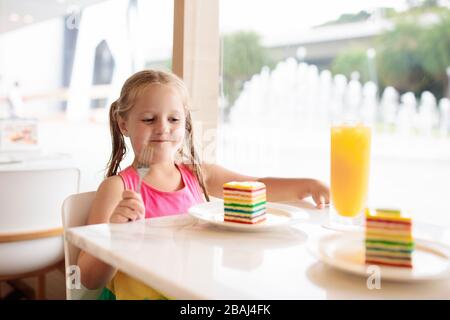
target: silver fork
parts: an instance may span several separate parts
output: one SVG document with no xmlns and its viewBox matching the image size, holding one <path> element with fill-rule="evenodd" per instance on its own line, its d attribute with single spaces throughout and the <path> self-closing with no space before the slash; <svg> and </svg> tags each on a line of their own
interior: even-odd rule
<svg viewBox="0 0 450 320">
<path fill-rule="evenodd" d="M 147 143 L 141 152 L 138 159 L 137 164 L 137 171 L 139 175 L 139 180 L 136 192 L 141 193 L 141 187 L 143 179 L 146 176 L 150 169 L 150 163 L 152 159 L 153 153 L 153 149 L 149 142 Z"/>
</svg>

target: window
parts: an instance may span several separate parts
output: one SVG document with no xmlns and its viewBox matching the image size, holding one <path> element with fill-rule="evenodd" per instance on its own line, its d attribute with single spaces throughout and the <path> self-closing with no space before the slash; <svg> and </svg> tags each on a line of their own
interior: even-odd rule
<svg viewBox="0 0 450 320">
<path fill-rule="evenodd" d="M 10 117 L 11 100 L 19 117 L 36 119 L 39 123 L 39 151 L 65 153 L 72 155 L 82 170 L 80 191 L 95 190 L 103 178 L 111 147 L 108 118 L 109 105 L 118 97 L 123 82 L 135 71 L 145 68 L 158 68 L 170 70 L 172 57 L 173 25 L 173 1 L 145 0 L 112 0 L 104 1 L 93 0 L 89 1 L 45 1 L 36 6 L 22 5 L 17 1 L 1 1 L 0 21 L 0 117 Z M 131 162 L 132 152 L 129 152 L 125 164 Z"/>
<path fill-rule="evenodd" d="M 231 1 L 221 1 L 220 14 L 222 57 L 221 78 L 222 82 L 220 136 L 218 144 L 218 162 L 237 171 L 258 176 L 307 176 L 330 181 L 330 125 L 333 120 L 347 114 L 354 114 L 372 123 L 373 129 L 369 205 L 402 207 L 421 221 L 450 225 L 450 203 L 446 200 L 450 182 L 450 106 L 449 102 L 450 52 L 444 49 L 438 57 L 436 47 L 448 48 L 450 39 L 450 9 L 448 1 L 399 1 L 394 4 L 387 1 L 341 1 L 337 8 L 332 0 L 319 0 L 307 5 L 297 1 Z"/>
</svg>

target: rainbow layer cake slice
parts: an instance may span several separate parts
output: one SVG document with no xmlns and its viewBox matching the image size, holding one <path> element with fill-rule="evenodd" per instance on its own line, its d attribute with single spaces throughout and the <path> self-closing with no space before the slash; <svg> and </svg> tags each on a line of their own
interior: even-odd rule
<svg viewBox="0 0 450 320">
<path fill-rule="evenodd" d="M 224 183 L 223 188 L 224 210 L 224 221 L 249 224 L 253 224 L 261 222 L 266 219 L 266 188 L 264 183 L 255 181 L 239 182 L 233 182 Z"/>
<path fill-rule="evenodd" d="M 376 209 L 366 209 L 365 226 L 365 260 L 366 264 L 371 264 L 384 265 L 396 267 L 412 268 L 412 256 L 414 249 L 414 242 L 412 234 L 412 222 L 411 218 L 403 216 L 400 210 Z"/>
</svg>

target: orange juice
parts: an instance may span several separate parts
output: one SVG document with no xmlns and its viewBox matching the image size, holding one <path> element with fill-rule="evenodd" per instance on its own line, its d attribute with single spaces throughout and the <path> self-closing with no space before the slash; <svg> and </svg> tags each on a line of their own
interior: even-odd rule
<svg viewBox="0 0 450 320">
<path fill-rule="evenodd" d="M 360 213 L 366 204 L 368 188 L 370 157 L 371 131 L 369 127 L 362 125 L 341 125 L 331 127 L 331 195 L 333 207 L 341 216 L 354 217 Z"/>
</svg>

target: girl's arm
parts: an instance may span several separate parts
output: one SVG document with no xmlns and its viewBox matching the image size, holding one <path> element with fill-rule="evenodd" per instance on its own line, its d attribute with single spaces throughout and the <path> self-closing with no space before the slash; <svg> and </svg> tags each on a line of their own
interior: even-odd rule
<svg viewBox="0 0 450 320">
<path fill-rule="evenodd" d="M 205 178 L 208 191 L 213 197 L 223 198 L 223 184 L 232 181 L 258 181 L 262 182 L 266 185 L 267 197 L 267 201 L 284 201 L 302 199 L 311 196 L 319 208 L 322 208 L 325 204 L 329 203 L 329 190 L 327 186 L 321 182 L 317 180 L 305 178 L 283 178 L 269 177 L 261 178 L 243 175 L 229 170 L 215 164 L 203 164 L 202 169 L 205 174 Z"/>
<path fill-rule="evenodd" d="M 124 190 L 123 182 L 119 176 L 113 176 L 104 180 L 97 191 L 92 207 L 91 207 L 88 219 L 87 224 L 92 224 L 107 223 L 116 206 L 121 200 L 122 194 Z M 78 265 L 80 268 L 81 281 L 84 286 L 89 289 L 96 289 L 105 286 L 110 279 L 114 276 L 116 269 L 91 255 L 81 250 L 78 259 Z"/>
</svg>

